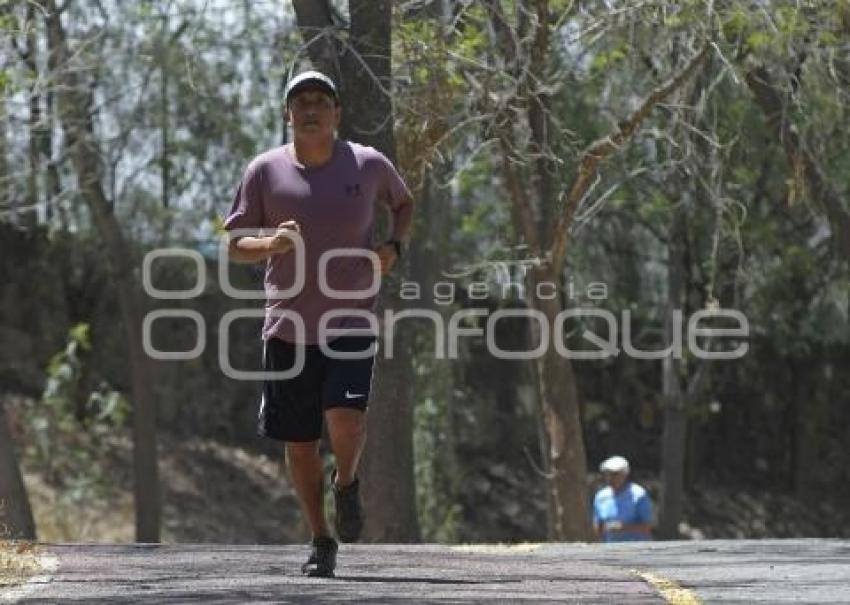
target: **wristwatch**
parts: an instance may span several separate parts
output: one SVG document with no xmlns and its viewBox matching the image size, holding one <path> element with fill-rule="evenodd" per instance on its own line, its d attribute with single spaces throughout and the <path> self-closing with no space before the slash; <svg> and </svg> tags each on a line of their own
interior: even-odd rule
<svg viewBox="0 0 850 605">
<path fill-rule="evenodd" d="M 385 242 L 385 244 L 393 245 L 395 249 L 396 253 L 398 259 L 401 259 L 403 255 L 403 249 L 401 241 L 392 239 Z"/>
</svg>

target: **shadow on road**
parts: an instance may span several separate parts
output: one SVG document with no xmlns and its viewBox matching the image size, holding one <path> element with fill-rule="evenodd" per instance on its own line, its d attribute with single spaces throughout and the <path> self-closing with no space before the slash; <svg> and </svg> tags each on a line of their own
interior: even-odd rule
<svg viewBox="0 0 850 605">
<path fill-rule="evenodd" d="M 496 580 L 490 579 L 479 581 L 452 579 L 409 577 L 375 576 L 343 576 L 337 575 L 334 579 L 338 581 L 365 583 L 400 583 L 423 584 L 446 585 L 473 585 L 496 584 L 521 583 L 521 580 Z"/>
</svg>

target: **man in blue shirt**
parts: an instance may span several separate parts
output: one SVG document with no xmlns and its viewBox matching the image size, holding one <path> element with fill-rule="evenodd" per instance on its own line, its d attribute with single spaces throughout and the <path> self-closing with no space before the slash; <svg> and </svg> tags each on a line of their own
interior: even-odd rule
<svg viewBox="0 0 850 605">
<path fill-rule="evenodd" d="M 601 463 L 600 468 L 608 485 L 597 492 L 593 502 L 593 524 L 597 534 L 603 542 L 620 542 L 652 540 L 651 530 L 653 523 L 652 504 L 646 489 L 628 479 L 630 469 L 628 461 L 620 456 L 614 456 Z"/>
</svg>

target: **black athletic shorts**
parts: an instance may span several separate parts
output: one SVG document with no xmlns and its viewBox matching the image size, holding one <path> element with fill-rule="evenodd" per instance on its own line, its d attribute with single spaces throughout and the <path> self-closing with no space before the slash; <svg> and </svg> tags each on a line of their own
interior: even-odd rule
<svg viewBox="0 0 850 605">
<path fill-rule="evenodd" d="M 300 373 L 289 379 L 264 381 L 263 390 L 258 418 L 258 434 L 278 441 L 305 442 L 318 440 L 321 436 L 324 409 L 343 407 L 364 411 L 368 404 L 373 373 L 374 355 L 357 359 L 339 359 L 325 355 L 318 345 L 292 344 L 277 338 L 269 338 L 265 343 L 263 358 L 263 371 L 287 371 L 295 366 L 296 347 L 304 347 L 304 366 Z M 367 351 L 376 339 L 370 336 L 341 336 L 329 343 L 333 351 L 354 352 Z"/>
</svg>

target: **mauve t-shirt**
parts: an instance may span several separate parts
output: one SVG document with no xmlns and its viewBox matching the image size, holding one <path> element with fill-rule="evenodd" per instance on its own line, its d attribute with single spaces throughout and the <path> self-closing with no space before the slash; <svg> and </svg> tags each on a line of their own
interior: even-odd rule
<svg viewBox="0 0 850 605">
<path fill-rule="evenodd" d="M 264 230 L 271 235 L 279 224 L 288 220 L 298 221 L 305 246 L 305 279 L 303 288 L 290 298 L 281 298 L 276 294 L 291 287 L 295 281 L 296 255 L 294 250 L 268 258 L 265 275 L 266 311 L 262 339 L 276 337 L 289 342 L 318 343 L 320 319 L 325 312 L 340 309 L 351 309 L 374 312 L 377 297 L 336 299 L 328 297 L 319 289 L 319 258 L 326 251 L 339 248 L 372 249 L 376 202 L 386 204 L 394 211 L 410 196 L 408 189 L 390 161 L 381 153 L 373 148 L 337 139 L 331 160 L 319 167 L 306 167 L 297 162 L 291 145 L 281 146 L 259 155 L 248 166 L 239 185 L 229 214 L 224 223 L 225 229 Z M 325 272 L 328 286 L 339 291 L 367 291 L 377 278 L 369 258 L 357 256 L 340 256 L 329 260 Z M 328 322 L 328 326 L 335 329 L 363 328 L 369 325 L 361 316 L 340 316 Z M 298 336 L 290 316 L 299 314 L 305 326 L 304 339 Z"/>
</svg>

